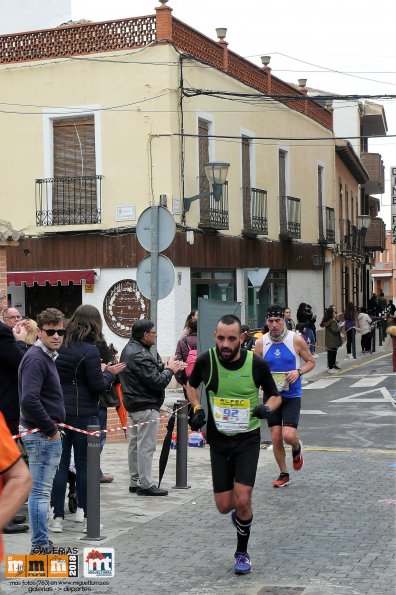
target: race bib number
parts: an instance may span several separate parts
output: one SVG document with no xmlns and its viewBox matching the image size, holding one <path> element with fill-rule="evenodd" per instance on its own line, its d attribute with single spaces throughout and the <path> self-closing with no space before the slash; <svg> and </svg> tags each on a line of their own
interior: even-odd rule
<svg viewBox="0 0 396 595">
<path fill-rule="evenodd" d="M 250 401 L 246 399 L 231 398 L 217 397 L 219 396 L 213 398 L 213 416 L 217 430 L 230 434 L 239 433 L 248 431 L 250 418 Z"/>
<path fill-rule="evenodd" d="M 286 380 L 286 373 L 280 372 L 272 372 L 272 376 L 273 378 L 278 391 L 280 392 L 283 391 L 288 391 L 289 389 L 289 384 Z"/>
</svg>

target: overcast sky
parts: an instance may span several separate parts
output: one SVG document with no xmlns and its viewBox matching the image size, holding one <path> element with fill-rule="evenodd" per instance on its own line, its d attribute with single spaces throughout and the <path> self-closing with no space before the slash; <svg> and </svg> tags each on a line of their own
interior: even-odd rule
<svg viewBox="0 0 396 595">
<path fill-rule="evenodd" d="M 274 75 L 286 81 L 296 83 L 298 78 L 307 78 L 307 86 L 341 94 L 378 95 L 396 95 L 396 45 L 395 40 L 396 0 L 336 0 L 320 4 L 315 0 L 286 0 L 274 2 L 263 0 L 245 0 L 241 2 L 226 0 L 171 0 L 167 3 L 173 10 L 173 16 L 213 39 L 217 39 L 215 31 L 216 27 L 228 27 L 226 40 L 229 44 L 229 49 L 261 66 L 260 55 L 271 55 L 271 65 Z M 160 3 L 150 0 L 72 0 L 73 19 L 104 20 L 153 14 Z M 386 191 L 381 197 L 381 214 L 389 229 L 390 225 L 390 166 L 396 166 L 396 138 L 369 140 L 369 151 L 382 154 L 385 165 Z M 372 99 L 384 104 L 388 126 L 388 135 L 396 134 L 396 99 L 382 100 Z"/>
</svg>

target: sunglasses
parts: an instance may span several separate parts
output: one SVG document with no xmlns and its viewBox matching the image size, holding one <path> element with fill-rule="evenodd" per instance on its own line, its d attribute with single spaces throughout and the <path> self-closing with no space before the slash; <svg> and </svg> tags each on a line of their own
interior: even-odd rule
<svg viewBox="0 0 396 595">
<path fill-rule="evenodd" d="M 58 334 L 59 337 L 63 337 L 65 335 L 66 331 L 65 329 L 40 329 L 44 332 L 49 336 L 51 337 L 55 335 L 56 334 Z"/>
</svg>

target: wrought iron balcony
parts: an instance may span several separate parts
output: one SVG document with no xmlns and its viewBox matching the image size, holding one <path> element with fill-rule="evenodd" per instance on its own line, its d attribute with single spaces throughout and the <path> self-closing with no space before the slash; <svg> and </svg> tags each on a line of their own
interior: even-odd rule
<svg viewBox="0 0 396 595">
<path fill-rule="evenodd" d="M 360 258 L 364 256 L 364 234 L 363 230 L 359 230 L 357 226 L 353 225 L 351 221 L 347 219 L 342 219 L 340 222 L 340 252 L 347 256 Z"/>
<path fill-rule="evenodd" d="M 319 221 L 319 244 L 335 244 L 335 213 L 334 208 L 324 207 L 323 212 L 319 213 L 320 220 Z M 322 227 L 322 234 L 320 229 L 323 216 L 324 216 L 324 230 Z"/>
<path fill-rule="evenodd" d="M 242 234 L 246 236 L 251 236 L 264 235 L 268 234 L 267 203 L 267 191 L 255 188 L 246 187 L 242 188 L 243 198 L 243 227 Z"/>
<path fill-rule="evenodd" d="M 301 202 L 299 198 L 288 196 L 279 196 L 279 203 L 280 231 L 279 236 L 281 240 L 301 239 Z"/>
<path fill-rule="evenodd" d="M 215 200 L 214 194 L 212 191 L 209 197 L 200 200 L 200 220 L 198 227 L 202 229 L 223 230 L 229 230 L 228 192 L 228 182 L 226 181 L 223 186 L 222 195 L 220 200 Z"/>
<path fill-rule="evenodd" d="M 101 203 L 101 183 L 103 176 L 81 176 L 77 177 L 65 177 L 36 179 L 36 226 L 96 224 L 101 223 L 102 214 Z"/>
</svg>

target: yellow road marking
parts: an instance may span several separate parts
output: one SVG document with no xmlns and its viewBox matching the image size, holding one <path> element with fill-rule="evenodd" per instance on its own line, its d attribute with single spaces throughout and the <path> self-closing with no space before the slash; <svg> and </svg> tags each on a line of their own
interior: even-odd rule
<svg viewBox="0 0 396 595">
<path fill-rule="evenodd" d="M 358 363 L 353 365 L 348 368 L 338 371 L 334 374 L 331 376 L 337 376 L 341 374 L 355 369 L 371 363 L 376 361 L 385 357 L 389 357 L 393 354 L 389 353 L 387 353 L 376 357 L 364 362 Z"/>
<path fill-rule="evenodd" d="M 317 447 L 303 446 L 303 451 L 313 451 L 336 452 L 352 452 L 357 453 L 380 454 L 388 454 L 394 456 L 396 455 L 396 450 L 392 449 L 387 450 L 383 449 L 367 448 L 338 447 Z"/>
</svg>

